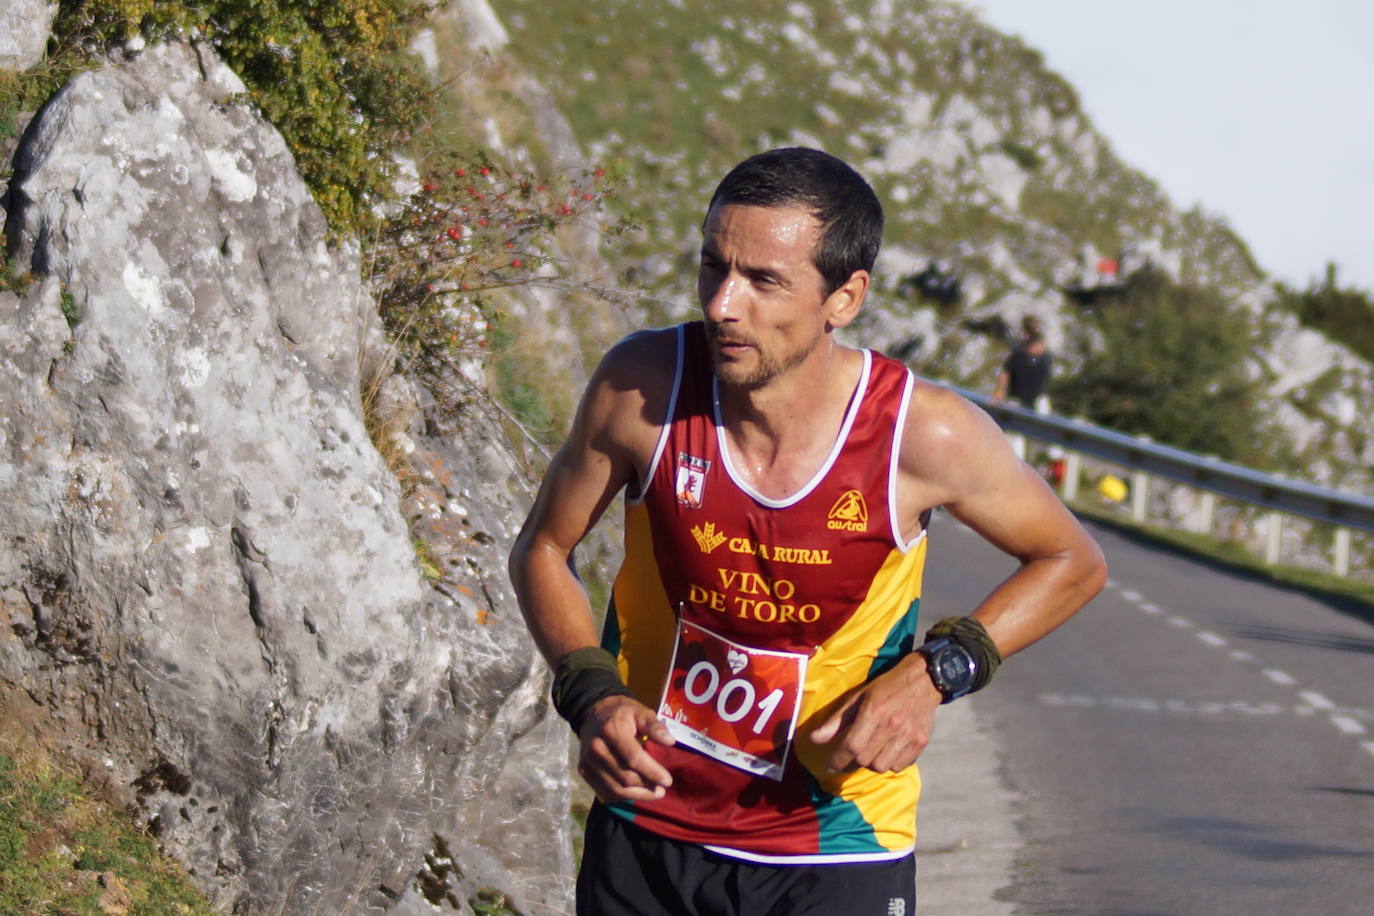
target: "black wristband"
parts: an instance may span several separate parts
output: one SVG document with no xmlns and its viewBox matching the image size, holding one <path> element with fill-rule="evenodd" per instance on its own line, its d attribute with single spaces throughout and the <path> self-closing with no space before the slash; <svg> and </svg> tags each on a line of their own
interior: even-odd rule
<svg viewBox="0 0 1374 916">
<path fill-rule="evenodd" d="M 621 679 L 615 657 L 609 652 L 598 647 L 585 647 L 573 651 L 563 658 L 556 669 L 552 687 L 552 702 L 558 714 L 568 722 L 575 733 L 579 733 L 583 721 L 593 705 L 608 696 L 634 696 Z"/>
<path fill-rule="evenodd" d="M 967 652 L 975 662 L 974 681 L 969 693 L 975 692 L 986 686 L 1001 663 L 1001 657 L 996 645 L 982 624 L 973 617 L 946 617 L 933 625 L 926 633 L 926 641 L 939 637 L 945 637 L 955 642 Z"/>
</svg>

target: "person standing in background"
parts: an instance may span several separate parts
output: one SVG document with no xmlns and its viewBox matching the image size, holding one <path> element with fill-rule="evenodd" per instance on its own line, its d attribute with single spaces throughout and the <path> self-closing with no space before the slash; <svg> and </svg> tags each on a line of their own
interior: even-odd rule
<svg viewBox="0 0 1374 916">
<path fill-rule="evenodd" d="M 1042 413 L 1050 412 L 1049 400 L 1045 391 L 1052 369 L 1052 355 L 1045 341 L 1041 325 L 1035 317 L 1027 315 L 1023 318 L 1021 338 L 1006 359 L 998 376 L 993 396 L 994 403 L 1004 401 L 1008 396 L 1026 408 Z"/>
</svg>

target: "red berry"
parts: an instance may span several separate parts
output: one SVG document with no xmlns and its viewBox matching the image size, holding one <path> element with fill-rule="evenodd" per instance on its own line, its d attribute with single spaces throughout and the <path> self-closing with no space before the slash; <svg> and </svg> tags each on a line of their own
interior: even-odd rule
<svg viewBox="0 0 1374 916">
<path fill-rule="evenodd" d="M 466 173 L 464 168 L 458 168 L 454 170 L 455 177 L 464 177 Z"/>
<path fill-rule="evenodd" d="M 519 259 L 514 259 L 511 263 L 511 267 L 518 268 L 522 266 L 522 261 Z"/>
<path fill-rule="evenodd" d="M 491 170 L 486 167 L 480 168 L 480 175 L 487 176 L 491 174 Z"/>
<path fill-rule="evenodd" d="M 460 227 L 455 226 L 449 228 L 446 233 L 449 239 L 458 240 L 461 236 L 461 231 Z"/>
</svg>

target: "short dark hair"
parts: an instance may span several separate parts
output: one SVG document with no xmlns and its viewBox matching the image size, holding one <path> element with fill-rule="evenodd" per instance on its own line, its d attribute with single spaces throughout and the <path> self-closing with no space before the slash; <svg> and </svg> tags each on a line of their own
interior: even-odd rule
<svg viewBox="0 0 1374 916">
<path fill-rule="evenodd" d="M 712 196 L 707 213 L 718 205 L 735 204 L 769 207 L 806 205 L 821 225 L 821 236 L 811 258 L 824 279 L 827 296 L 843 285 L 856 270 L 872 271 L 882 241 L 883 209 L 870 185 L 851 167 L 837 158 L 819 150 L 797 147 L 776 149 L 755 155 L 735 166 L 720 183 Z"/>
</svg>

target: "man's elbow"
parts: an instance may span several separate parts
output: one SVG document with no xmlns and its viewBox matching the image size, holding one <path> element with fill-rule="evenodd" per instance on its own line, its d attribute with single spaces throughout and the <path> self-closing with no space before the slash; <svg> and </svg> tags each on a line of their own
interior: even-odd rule
<svg viewBox="0 0 1374 916">
<path fill-rule="evenodd" d="M 1104 555 L 1096 542 L 1089 540 L 1089 546 L 1085 551 L 1081 563 L 1080 581 L 1085 603 L 1100 593 L 1106 584 L 1108 576 L 1108 566 Z"/>
</svg>

